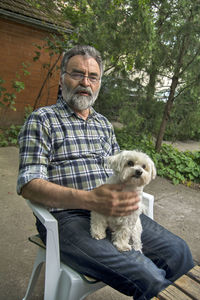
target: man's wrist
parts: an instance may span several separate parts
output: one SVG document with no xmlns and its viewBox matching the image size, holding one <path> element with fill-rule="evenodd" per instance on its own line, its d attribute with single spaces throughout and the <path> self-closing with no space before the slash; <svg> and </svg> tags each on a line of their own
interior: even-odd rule
<svg viewBox="0 0 200 300">
<path fill-rule="evenodd" d="M 71 196 L 72 201 L 74 204 L 75 208 L 82 209 L 92 210 L 91 209 L 91 203 L 92 199 L 90 191 L 81 190 L 73 189 L 72 192 L 72 198 Z"/>
</svg>

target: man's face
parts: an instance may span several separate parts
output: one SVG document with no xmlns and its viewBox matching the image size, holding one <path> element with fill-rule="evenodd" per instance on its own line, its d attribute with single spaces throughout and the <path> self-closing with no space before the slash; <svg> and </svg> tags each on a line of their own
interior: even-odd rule
<svg viewBox="0 0 200 300">
<path fill-rule="evenodd" d="M 69 59 L 66 69 L 67 73 L 62 76 L 62 95 L 65 101 L 74 109 L 78 111 L 82 111 L 86 110 L 93 105 L 98 96 L 100 88 L 100 80 L 97 80 L 96 82 L 90 81 L 89 77 L 84 77 L 80 80 L 77 80 L 71 77 L 69 74 L 80 74 L 94 78 L 100 79 L 101 73 L 99 66 L 95 59 L 93 58 L 80 55 L 77 55 Z"/>
</svg>

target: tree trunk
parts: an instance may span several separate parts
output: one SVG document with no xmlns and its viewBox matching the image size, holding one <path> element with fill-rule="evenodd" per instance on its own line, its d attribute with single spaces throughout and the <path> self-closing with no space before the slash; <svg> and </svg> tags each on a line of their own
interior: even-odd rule
<svg viewBox="0 0 200 300">
<path fill-rule="evenodd" d="M 155 148 L 158 153 L 160 151 L 164 135 L 168 119 L 169 119 L 171 110 L 173 105 L 175 92 L 177 87 L 180 75 L 180 71 L 183 65 L 183 61 L 184 55 L 188 46 L 188 39 L 189 37 L 188 32 L 183 38 L 180 44 L 180 48 L 176 66 L 175 65 L 174 74 L 172 78 L 172 82 L 170 88 L 170 93 L 164 110 L 163 117 L 158 135 Z"/>
<path fill-rule="evenodd" d="M 157 72 L 158 73 L 156 68 L 152 66 L 151 70 L 149 74 L 149 80 L 147 88 L 147 95 L 146 99 L 149 104 L 152 100 L 154 96 L 155 92 L 155 88 L 157 76 Z"/>
<path fill-rule="evenodd" d="M 173 76 L 171 85 L 170 89 L 170 93 L 165 108 L 163 115 L 162 123 L 161 124 L 157 139 L 156 144 L 156 151 L 159 152 L 161 148 L 162 143 L 165 131 L 168 120 L 170 116 L 170 114 L 174 100 L 175 91 L 178 84 L 178 77 L 174 76 Z"/>
</svg>

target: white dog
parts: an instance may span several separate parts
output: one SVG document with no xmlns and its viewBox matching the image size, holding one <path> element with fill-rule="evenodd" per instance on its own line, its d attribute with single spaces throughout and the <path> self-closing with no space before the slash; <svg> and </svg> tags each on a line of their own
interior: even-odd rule
<svg viewBox="0 0 200 300">
<path fill-rule="evenodd" d="M 139 208 L 128 216 L 120 217 L 110 217 L 91 211 L 91 234 L 94 239 L 104 239 L 106 236 L 106 230 L 109 226 L 112 232 L 112 241 L 113 243 L 119 251 L 128 251 L 132 249 L 142 252 L 142 244 L 141 240 L 142 228 L 141 222 L 139 217 L 143 210 L 142 203 L 142 193 L 144 186 L 148 184 L 156 175 L 156 169 L 154 164 L 150 157 L 144 153 L 137 151 L 123 151 L 118 154 L 108 157 L 108 163 L 115 173 L 110 177 L 106 183 L 112 184 L 121 183 L 125 184 L 124 190 L 129 191 L 137 191 L 140 197 Z"/>
</svg>

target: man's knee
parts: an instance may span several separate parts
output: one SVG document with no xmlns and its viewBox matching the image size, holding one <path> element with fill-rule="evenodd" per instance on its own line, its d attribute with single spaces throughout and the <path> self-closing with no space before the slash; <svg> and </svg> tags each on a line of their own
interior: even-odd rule
<svg viewBox="0 0 200 300">
<path fill-rule="evenodd" d="M 166 274 L 165 271 L 156 267 L 152 267 L 154 268 L 144 268 L 143 270 L 143 274 L 141 275 L 142 279 L 138 282 L 136 281 L 135 283 L 137 287 L 136 291 L 135 289 L 134 299 L 150 299 L 155 296 L 162 290 L 166 288 L 171 282 L 165 278 Z"/>
<path fill-rule="evenodd" d="M 178 237 L 177 237 L 171 245 L 171 254 L 169 257 L 169 261 L 167 262 L 168 266 L 168 269 L 166 270 L 167 276 L 171 281 L 173 281 L 189 271 L 194 265 L 192 257 L 191 252 L 186 242 L 182 239 Z"/>
</svg>

